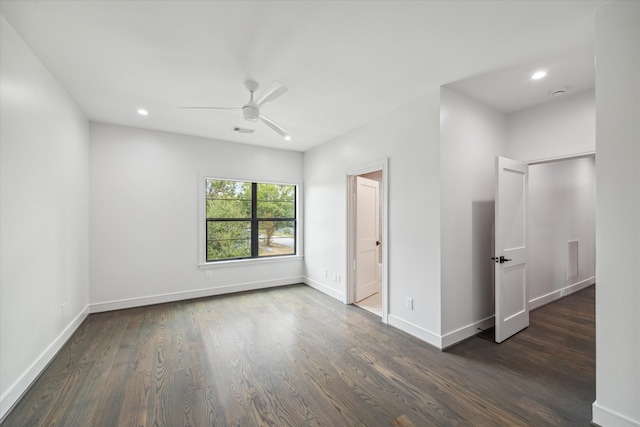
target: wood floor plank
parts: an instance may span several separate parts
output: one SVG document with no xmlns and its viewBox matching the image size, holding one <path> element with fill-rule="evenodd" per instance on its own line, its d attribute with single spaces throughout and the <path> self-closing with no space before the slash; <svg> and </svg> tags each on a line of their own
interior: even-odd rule
<svg viewBox="0 0 640 427">
<path fill-rule="evenodd" d="M 127 330 L 127 318 L 122 316 L 114 316 L 108 323 L 108 328 L 102 331 L 96 339 L 97 343 L 95 349 L 97 356 L 91 364 L 87 364 L 87 378 L 78 389 L 78 398 L 74 401 L 68 399 L 69 404 L 60 423 L 66 425 L 94 425 L 95 409 L 94 402 L 100 399 L 106 386 L 112 377 L 113 366 L 119 351 L 119 343 Z M 87 408 L 80 412 L 79 408 Z"/>
<path fill-rule="evenodd" d="M 1 427 L 28 426 L 327 426 L 363 425 L 370 426 L 565 426 L 588 425 L 595 393 L 595 291 L 592 287 L 531 312 L 531 327 L 498 345 L 489 330 L 444 352 L 379 321 L 378 317 L 359 308 L 345 305 L 302 284 L 284 287 L 90 315 L 12 411 L 2 420 Z"/>
</svg>

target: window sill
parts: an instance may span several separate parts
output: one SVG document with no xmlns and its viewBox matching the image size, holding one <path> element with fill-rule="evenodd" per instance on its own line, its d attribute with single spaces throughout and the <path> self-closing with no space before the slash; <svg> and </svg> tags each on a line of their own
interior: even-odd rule
<svg viewBox="0 0 640 427">
<path fill-rule="evenodd" d="M 302 255 L 292 255 L 290 256 L 283 256 L 273 257 L 257 258 L 233 260 L 202 263 L 198 264 L 198 268 L 202 270 L 229 267 L 266 264 L 274 263 L 293 262 L 304 260 Z"/>
</svg>

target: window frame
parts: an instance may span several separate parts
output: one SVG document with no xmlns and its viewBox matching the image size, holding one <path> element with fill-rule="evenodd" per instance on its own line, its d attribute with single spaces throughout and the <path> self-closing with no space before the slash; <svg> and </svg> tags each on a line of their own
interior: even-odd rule
<svg viewBox="0 0 640 427">
<path fill-rule="evenodd" d="M 204 268 L 234 264 L 244 264 L 298 260 L 302 258 L 302 221 L 301 210 L 302 196 L 302 187 L 300 183 L 290 182 L 277 182 L 254 179 L 223 178 L 208 176 L 201 176 L 199 196 L 200 204 L 199 236 L 200 246 L 198 267 Z M 252 188 L 251 216 L 247 218 L 232 218 L 208 219 L 206 213 L 207 201 L 207 180 L 228 181 L 250 183 Z M 251 255 L 247 257 L 228 258 L 209 260 L 207 248 L 208 244 L 207 225 L 211 221 L 215 222 L 236 221 L 245 221 L 251 223 Z M 269 184 L 294 186 L 294 218 L 267 218 L 257 217 L 257 188 L 258 184 Z M 259 224 L 266 221 L 278 222 L 283 221 L 293 222 L 294 245 L 292 254 L 270 255 L 259 255 Z"/>
</svg>

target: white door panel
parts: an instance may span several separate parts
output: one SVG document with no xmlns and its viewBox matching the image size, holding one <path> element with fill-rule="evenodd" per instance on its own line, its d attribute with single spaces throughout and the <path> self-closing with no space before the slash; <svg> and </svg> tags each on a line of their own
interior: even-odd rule
<svg viewBox="0 0 640 427">
<path fill-rule="evenodd" d="M 495 235 L 495 309 L 495 342 L 501 342 L 529 325 L 529 311 L 528 306 L 526 260 L 527 230 L 527 204 L 528 166 L 522 163 L 497 156 L 496 163 Z"/>
<path fill-rule="evenodd" d="M 359 301 L 381 290 L 377 279 L 379 235 L 379 182 L 357 176 L 356 181 L 356 289 L 355 302 Z"/>
</svg>

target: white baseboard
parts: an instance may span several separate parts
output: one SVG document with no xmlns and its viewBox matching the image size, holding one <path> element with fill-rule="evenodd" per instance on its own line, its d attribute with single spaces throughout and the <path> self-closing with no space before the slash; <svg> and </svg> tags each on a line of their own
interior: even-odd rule
<svg viewBox="0 0 640 427">
<path fill-rule="evenodd" d="M 8 389 L 0 398 L 0 421 L 18 401 L 47 366 L 58 352 L 89 314 L 89 306 L 86 306 L 47 347 L 40 355 L 27 369 Z"/>
<path fill-rule="evenodd" d="M 442 336 L 442 349 L 445 349 L 465 340 L 474 336 L 483 330 L 491 328 L 495 325 L 495 319 L 493 315 L 475 322 L 451 332 L 447 333 Z"/>
<path fill-rule="evenodd" d="M 592 423 L 603 427 L 640 427 L 640 421 L 631 419 L 601 406 L 595 401 L 592 405 L 592 410 L 593 418 Z"/>
<path fill-rule="evenodd" d="M 309 286 L 336 299 L 346 304 L 345 294 L 338 291 L 328 286 L 307 277 L 304 277 L 303 282 Z"/>
<path fill-rule="evenodd" d="M 188 291 L 125 299 L 113 301 L 102 302 L 90 304 L 90 312 L 93 313 L 123 309 L 164 303 L 212 296 L 247 291 L 303 283 L 303 278 L 299 276 L 273 280 L 236 284 Z"/>
<path fill-rule="evenodd" d="M 397 328 L 423 341 L 440 349 L 442 349 L 442 337 L 427 330 L 419 326 L 393 315 L 388 315 L 388 324 Z"/>
<path fill-rule="evenodd" d="M 594 284 L 595 284 L 595 277 L 592 277 L 571 285 L 570 285 L 547 294 L 533 299 L 529 301 L 529 309 L 532 310 L 536 309 L 542 306 L 583 289 Z"/>
</svg>

